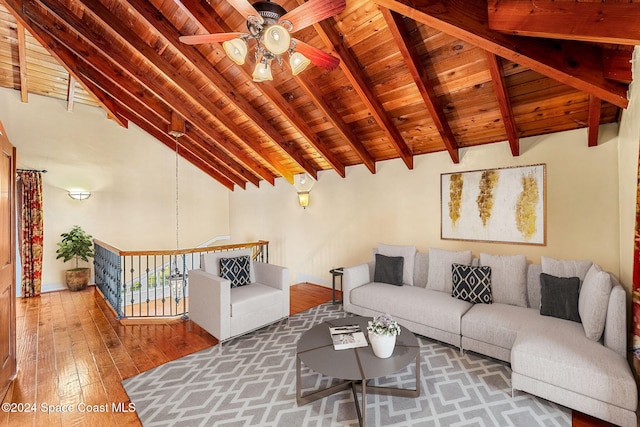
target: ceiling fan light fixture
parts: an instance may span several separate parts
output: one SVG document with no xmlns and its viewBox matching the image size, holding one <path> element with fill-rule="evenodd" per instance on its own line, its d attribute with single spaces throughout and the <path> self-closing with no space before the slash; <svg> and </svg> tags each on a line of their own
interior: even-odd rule
<svg viewBox="0 0 640 427">
<path fill-rule="evenodd" d="M 235 63 L 239 65 L 244 65 L 247 52 L 247 44 L 243 39 L 239 38 L 234 39 L 225 41 L 222 45 L 223 48 L 228 57 Z"/>
<path fill-rule="evenodd" d="M 252 75 L 253 81 L 258 82 L 269 81 L 273 80 L 272 72 L 270 64 L 264 59 L 257 63 Z"/>
<path fill-rule="evenodd" d="M 291 42 L 291 37 L 288 31 L 282 26 L 277 24 L 268 26 L 264 32 L 263 41 L 265 48 L 275 55 L 281 55 L 289 49 Z"/>
<path fill-rule="evenodd" d="M 299 52 L 295 52 L 290 55 L 290 64 L 292 72 L 294 76 L 305 70 L 311 62 L 309 58 L 308 58 Z"/>
</svg>

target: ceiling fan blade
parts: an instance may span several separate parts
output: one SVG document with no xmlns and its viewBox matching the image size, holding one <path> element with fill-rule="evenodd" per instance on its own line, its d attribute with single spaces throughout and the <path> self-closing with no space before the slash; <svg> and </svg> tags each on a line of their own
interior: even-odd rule
<svg viewBox="0 0 640 427">
<path fill-rule="evenodd" d="M 241 14 L 247 19 L 251 16 L 254 16 L 258 18 L 259 23 L 263 23 L 264 21 L 262 17 L 258 12 L 248 0 L 227 0 L 228 3 Z"/>
<path fill-rule="evenodd" d="M 330 71 L 334 69 L 339 65 L 340 61 L 339 59 L 323 51 L 298 40 L 295 40 L 296 46 L 295 51 L 299 52 L 309 59 L 314 65 L 322 67 Z"/>
<path fill-rule="evenodd" d="M 195 44 L 202 44 L 207 43 L 222 42 L 236 38 L 244 34 L 245 33 L 236 32 L 232 33 L 226 33 L 204 34 L 199 35 L 183 36 L 179 37 L 179 40 L 184 43 L 192 45 Z"/>
<path fill-rule="evenodd" d="M 279 22 L 288 21 L 293 24 L 292 32 L 296 32 L 327 18 L 331 17 L 343 11 L 346 6 L 346 0 L 309 0 L 284 15 L 280 18 Z"/>
</svg>

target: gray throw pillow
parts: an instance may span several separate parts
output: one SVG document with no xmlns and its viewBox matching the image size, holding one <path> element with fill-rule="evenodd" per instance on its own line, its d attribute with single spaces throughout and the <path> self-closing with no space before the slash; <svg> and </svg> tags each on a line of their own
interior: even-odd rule
<svg viewBox="0 0 640 427">
<path fill-rule="evenodd" d="M 578 307 L 579 312 L 587 338 L 597 342 L 603 334 L 608 309 L 609 299 L 612 287 L 611 279 L 608 273 L 601 270 L 598 265 L 593 264 L 587 273 L 582 285 L 579 296 Z"/>
<path fill-rule="evenodd" d="M 399 256 L 404 258 L 403 272 L 402 283 L 409 285 L 414 285 L 414 267 L 416 251 L 417 251 L 415 246 L 392 245 L 379 243 L 378 248 L 378 253 L 390 257 L 397 257 Z"/>
<path fill-rule="evenodd" d="M 578 309 L 578 304 L 580 281 L 579 277 L 561 278 L 544 273 L 541 273 L 540 277 L 541 287 L 541 301 L 540 314 L 544 316 L 549 316 L 579 322 L 581 321 Z"/>
<path fill-rule="evenodd" d="M 376 253 L 375 259 L 374 282 L 385 283 L 399 286 L 403 286 L 403 274 L 404 258 L 400 256 L 398 257 L 390 257 Z"/>
<path fill-rule="evenodd" d="M 526 273 L 527 269 L 526 258 L 524 255 L 493 255 L 482 253 L 480 255 L 480 266 L 491 266 L 491 283 L 493 299 L 493 303 L 501 303 L 523 307 L 527 307 L 527 292 Z"/>
<path fill-rule="evenodd" d="M 466 251 L 452 251 L 434 248 L 429 248 L 429 263 L 427 284 L 427 288 L 452 294 L 452 264 L 470 265 L 472 260 L 472 254 L 470 250 Z"/>
<path fill-rule="evenodd" d="M 592 264 L 592 261 L 586 260 L 566 260 L 556 259 L 549 257 L 541 256 L 542 272 L 551 275 L 558 277 L 578 277 L 582 283 L 586 275 Z"/>
</svg>

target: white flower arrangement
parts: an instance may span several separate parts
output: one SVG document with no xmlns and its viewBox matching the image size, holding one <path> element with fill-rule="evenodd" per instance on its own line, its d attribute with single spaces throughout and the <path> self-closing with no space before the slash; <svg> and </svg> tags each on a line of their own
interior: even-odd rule
<svg viewBox="0 0 640 427">
<path fill-rule="evenodd" d="M 387 314 L 381 314 L 374 317 L 373 320 L 368 322 L 367 328 L 368 332 L 380 335 L 384 335 L 395 336 L 400 334 L 401 329 L 397 322 L 393 319 L 391 315 Z"/>
</svg>

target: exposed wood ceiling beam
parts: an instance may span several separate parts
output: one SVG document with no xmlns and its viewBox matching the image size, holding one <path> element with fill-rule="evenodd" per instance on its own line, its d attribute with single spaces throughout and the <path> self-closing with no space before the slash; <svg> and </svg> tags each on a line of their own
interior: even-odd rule
<svg viewBox="0 0 640 427">
<path fill-rule="evenodd" d="M 263 96 L 282 114 L 301 135 L 331 166 L 341 177 L 345 177 L 345 168 L 327 148 L 306 122 L 295 110 L 273 85 L 267 82 L 255 84 L 256 89 L 262 92 Z M 203 31 L 214 33 L 219 32 L 229 32 L 234 31 L 223 22 L 215 20 L 215 11 L 209 6 L 205 6 L 197 0 L 177 0 L 176 4 L 180 6 Z M 308 173 L 317 180 L 317 172 L 292 144 L 287 144 L 284 148 L 291 157 Z M 252 82 L 251 72 L 246 64 L 237 68 Z"/>
<path fill-rule="evenodd" d="M 438 99 L 432 84 L 429 80 L 428 74 L 414 45 L 411 40 L 409 33 L 403 20 L 402 16 L 385 8 L 380 8 L 391 34 L 403 57 L 406 65 L 416 85 L 449 154 L 454 163 L 459 163 L 459 155 L 458 144 Z"/>
<path fill-rule="evenodd" d="M 26 8 L 26 13 L 33 16 L 33 21 L 39 25 L 46 25 L 56 33 L 56 37 L 66 38 L 65 44 L 73 50 L 77 52 L 79 57 L 85 57 L 85 52 L 89 51 L 87 55 L 94 62 L 101 64 L 100 68 L 103 72 L 117 68 L 113 73 L 112 80 L 121 80 L 126 82 L 128 79 L 120 79 L 124 75 L 128 75 L 160 99 L 167 90 L 157 81 L 137 71 L 135 65 L 131 63 L 131 57 L 103 39 L 91 38 L 91 30 L 86 23 L 62 8 L 57 9 L 57 14 L 63 16 L 63 20 L 73 23 L 73 29 L 92 47 L 77 46 L 79 42 L 67 31 L 60 31 L 59 26 L 47 15 L 43 13 L 35 6 Z M 245 164 L 254 166 L 254 170 L 268 180 L 274 176 L 243 153 L 236 146 L 234 141 L 229 140 L 227 136 L 213 128 L 202 118 L 198 115 L 193 113 L 183 102 L 177 101 L 170 108 L 180 112 L 182 116 L 187 118 L 201 128 L 207 136 L 238 158 Z M 130 92 L 137 95 L 141 88 L 131 88 Z M 43 32 L 48 30 L 43 27 Z M 244 188 L 244 184 L 240 186 Z"/>
<path fill-rule="evenodd" d="M 77 0 L 86 7 L 85 13 L 90 12 L 93 17 L 101 21 L 112 28 L 122 40 L 145 57 L 148 63 L 176 85 L 176 89 L 180 90 L 191 102 L 202 107 L 214 115 L 219 123 L 226 128 L 242 141 L 252 141 L 252 136 L 234 122 L 196 86 L 174 66 L 166 60 L 152 48 L 118 18 L 113 14 L 97 0 Z M 52 0 L 39 0 L 46 4 Z M 180 103 L 177 99 L 173 103 Z"/>
<path fill-rule="evenodd" d="M 50 15 L 40 14 L 35 10 L 29 9 L 27 13 L 29 16 L 34 15 L 33 26 L 40 29 L 39 33 L 43 39 L 48 41 L 47 46 L 55 50 L 62 60 L 70 64 L 74 64 L 74 74 L 82 77 L 87 88 L 93 93 L 110 93 L 123 104 L 134 106 L 134 110 L 140 115 L 149 112 L 155 116 L 144 118 L 147 122 L 152 123 L 158 120 L 163 120 L 167 124 L 170 120 L 170 113 L 169 108 L 163 106 L 151 96 L 146 96 L 142 88 L 132 86 L 122 72 L 114 71 L 107 82 L 106 70 L 110 70 L 112 66 L 100 53 L 90 46 L 80 46 L 74 36 L 67 31 L 55 31 L 55 35 L 48 32 L 48 28 L 57 28 Z M 246 172 L 231 159 L 223 153 L 215 146 L 201 142 L 195 152 L 199 153 L 199 161 L 194 163 L 195 165 L 208 163 L 216 165 L 221 172 L 217 176 L 234 176 L 234 172 L 243 179 L 233 177 L 235 182 L 240 188 L 245 188 L 245 182 L 249 181 L 257 185 L 258 180 Z M 101 71 L 94 70 L 94 66 L 100 66 Z M 121 86 L 128 86 L 127 93 Z M 225 184 L 229 180 L 225 178 L 221 183 Z M 82 54 L 72 51 L 72 49 L 82 52 Z M 230 164 L 229 168 L 223 164 Z M 207 173 L 212 174 L 207 169 Z"/>
<path fill-rule="evenodd" d="M 348 125 L 330 105 L 326 102 L 317 86 L 305 75 L 299 75 L 294 77 L 299 86 L 311 97 L 315 104 L 323 113 L 327 119 L 331 122 L 335 129 L 341 136 L 351 147 L 356 153 L 370 172 L 375 174 L 376 170 L 374 159 L 370 155 L 362 143 Z"/>
<path fill-rule="evenodd" d="M 330 18 L 315 24 L 314 27 L 327 47 L 333 49 L 333 53 L 341 59 L 340 67 L 343 72 L 368 109 L 373 118 L 384 133 L 389 141 L 395 148 L 398 154 L 408 168 L 413 170 L 413 154 L 397 128 L 387 114 L 378 98 L 373 92 L 368 84 L 363 71 L 349 48 L 344 45 L 336 28 L 335 20 Z"/>
<path fill-rule="evenodd" d="M 176 49 L 193 65 L 194 69 L 204 74 L 226 100 L 238 108 L 276 144 L 282 147 L 288 143 L 277 130 L 243 97 L 238 95 L 237 91 L 218 73 L 214 72 L 208 60 L 195 47 L 179 42 L 179 33 L 149 2 L 138 0 L 126 0 L 138 14 L 140 18 L 147 22 L 149 26 L 154 28 L 172 47 Z M 293 183 L 293 174 L 266 150 L 262 149 L 259 142 L 254 143 L 253 139 L 243 141 L 254 150 L 289 182 Z M 267 180 L 273 185 L 273 180 Z"/>
<path fill-rule="evenodd" d="M 123 79 L 116 81 L 112 78 L 108 78 L 93 67 L 93 63 L 87 62 L 78 57 L 76 61 L 79 65 L 78 72 L 86 77 L 97 87 L 109 92 L 122 103 L 128 106 L 140 119 L 157 129 L 161 128 L 154 123 L 167 124 L 163 131 L 168 134 L 167 129 L 171 123 L 173 115 L 177 113 L 162 104 L 154 98 L 149 96 L 141 97 L 142 90 L 134 91 L 126 84 L 122 85 Z M 181 141 L 190 141 L 189 145 L 184 144 L 194 156 L 198 158 L 199 162 L 193 164 L 197 165 L 202 163 L 210 165 L 219 172 L 218 175 L 227 177 L 241 188 L 246 189 L 246 182 L 250 182 L 257 186 L 259 183 L 259 179 L 239 164 L 215 144 L 211 144 L 206 141 L 206 136 L 202 136 L 195 130 L 185 130 L 185 136 L 181 137 Z M 224 179 L 223 185 L 229 179 Z"/>
<path fill-rule="evenodd" d="M 68 113 L 73 111 L 75 96 L 75 84 L 76 82 L 74 77 L 70 75 L 69 76 L 68 80 L 67 99 L 67 109 Z"/>
<path fill-rule="evenodd" d="M 473 0 L 443 0 L 435 2 L 431 0 L 375 0 L 379 5 L 390 9 L 433 28 L 444 32 L 516 63 L 524 65 L 550 78 L 600 98 L 624 109 L 628 106 L 626 85 L 607 80 L 604 75 L 602 61 L 602 49 L 582 42 L 548 40 L 514 36 L 488 29 L 486 3 Z"/>
<path fill-rule="evenodd" d="M 603 53 L 604 73 L 606 78 L 612 80 L 628 84 L 632 82 L 633 77 L 631 64 L 633 52 L 633 48 L 625 49 L 614 49 L 603 47 Z"/>
<path fill-rule="evenodd" d="M 635 3 L 565 2 L 549 0 L 488 0 L 488 21 L 490 29 L 516 35 L 606 43 L 610 43 L 630 45 L 640 45 L 640 7 Z"/>
<path fill-rule="evenodd" d="M 17 34 L 18 52 L 19 73 L 20 77 L 20 86 L 21 100 L 24 104 L 28 102 L 28 80 L 27 76 L 26 45 L 26 39 L 25 28 L 19 21 L 16 30 Z"/>
<path fill-rule="evenodd" d="M 486 52 L 489 69 L 500 110 L 511 152 L 513 156 L 520 156 L 519 138 L 517 133 L 517 129 L 510 101 L 501 67 L 500 66 L 498 57 L 490 52 Z"/>
<path fill-rule="evenodd" d="M 28 24 L 29 19 L 26 15 L 27 4 L 28 0 L 2 0 L 7 8 L 13 15 L 19 23 L 31 33 L 42 46 L 48 46 L 47 42 L 33 30 L 33 26 Z M 121 126 L 127 129 L 128 125 L 127 120 L 120 116 L 113 101 L 103 93 L 93 93 L 97 100 L 99 105 L 106 111 L 108 116 Z M 86 88 L 85 81 L 76 74 L 56 53 L 52 48 L 47 49 L 55 59 L 65 68 L 67 72 Z"/>
<path fill-rule="evenodd" d="M 589 101 L 588 124 L 588 147 L 594 147 L 598 145 L 598 140 L 600 120 L 601 106 L 601 100 L 594 96 L 590 94 Z"/>
<path fill-rule="evenodd" d="M 188 149 L 183 147 L 185 150 L 178 150 L 180 156 L 187 160 L 227 188 L 232 191 L 234 190 L 234 182 L 229 179 L 217 170 L 211 167 L 212 166 L 197 156 L 193 155 Z M 139 127 L 162 143 L 170 149 L 175 150 L 175 142 L 164 130 L 156 128 L 153 124 L 140 119 L 132 109 L 126 109 L 125 113 L 129 119 Z"/>
<path fill-rule="evenodd" d="M 134 97 L 126 93 L 112 81 L 107 81 L 96 70 L 92 69 L 90 64 L 85 63 L 78 71 L 90 80 L 89 86 L 93 85 L 93 89 L 101 89 L 102 85 L 118 99 L 121 104 L 126 106 L 129 111 L 128 118 L 135 117 L 132 121 L 148 132 L 150 127 L 154 130 L 149 133 L 167 146 L 166 141 L 172 139 L 167 132 L 171 118 L 171 112 L 167 110 L 161 113 L 157 110 L 153 110 Z M 241 173 L 241 169 L 237 168 L 235 164 L 228 165 L 214 155 L 211 149 L 198 138 L 187 132 L 180 138 L 181 144 L 189 153 L 185 158 L 227 187 L 230 182 L 232 191 L 234 183 L 245 190 L 247 180 L 257 186 L 258 180 L 245 173 Z M 162 138 L 157 138 L 157 132 L 163 133 Z M 175 150 L 175 142 L 168 147 Z M 82 61 L 78 57 L 78 62 Z"/>
</svg>

